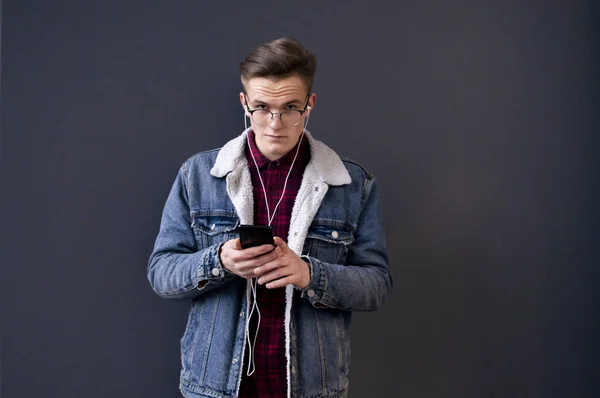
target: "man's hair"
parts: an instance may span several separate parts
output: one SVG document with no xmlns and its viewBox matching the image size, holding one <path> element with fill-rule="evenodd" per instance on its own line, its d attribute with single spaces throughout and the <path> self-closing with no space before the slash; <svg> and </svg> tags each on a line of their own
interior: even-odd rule
<svg viewBox="0 0 600 398">
<path fill-rule="evenodd" d="M 240 69 L 242 84 L 245 84 L 249 79 L 257 77 L 275 78 L 277 79 L 297 75 L 302 79 L 309 93 L 311 92 L 313 80 L 316 69 L 316 56 L 306 48 L 296 39 L 283 37 L 261 45 L 252 50 L 240 64 Z"/>
</svg>

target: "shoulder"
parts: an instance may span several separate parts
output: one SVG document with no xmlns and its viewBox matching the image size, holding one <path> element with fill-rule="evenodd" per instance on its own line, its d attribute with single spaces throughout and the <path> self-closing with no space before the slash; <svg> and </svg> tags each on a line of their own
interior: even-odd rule
<svg viewBox="0 0 600 398">
<path fill-rule="evenodd" d="M 312 160 L 316 166 L 323 180 L 331 185 L 359 184 L 367 179 L 372 179 L 371 173 L 359 163 L 352 159 L 343 156 L 323 142 L 315 139 L 310 134 L 308 135 L 311 146 L 311 152 Z"/>
<path fill-rule="evenodd" d="M 352 177 L 359 177 L 363 179 L 369 179 L 369 180 L 373 178 L 373 174 L 370 172 L 358 162 L 346 157 L 340 156 L 342 162 Z"/>
<path fill-rule="evenodd" d="M 221 148 L 215 148 L 213 149 L 196 152 L 183 161 L 181 165 L 182 171 L 187 172 L 193 170 L 202 169 L 206 167 L 210 170 L 210 168 L 214 163 Z"/>
<path fill-rule="evenodd" d="M 212 159 L 214 160 L 217 156 L 222 147 L 218 147 L 220 148 L 216 148 L 208 150 L 197 152 L 189 156 L 184 162 L 185 163 L 202 161 L 208 159 Z"/>
</svg>

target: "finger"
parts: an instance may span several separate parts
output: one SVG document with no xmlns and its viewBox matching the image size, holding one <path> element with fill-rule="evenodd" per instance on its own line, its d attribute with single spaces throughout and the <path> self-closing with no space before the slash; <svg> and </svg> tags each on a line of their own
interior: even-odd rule
<svg viewBox="0 0 600 398">
<path fill-rule="evenodd" d="M 241 251 L 237 251 L 233 252 L 231 257 L 232 261 L 236 264 L 236 268 L 243 271 L 256 276 L 254 272 L 255 269 L 273 261 L 277 259 L 280 255 L 280 251 L 277 247 L 275 250 L 272 250 L 268 253 L 260 255 L 255 257 L 247 258 Z"/>
<path fill-rule="evenodd" d="M 254 258 L 252 259 L 254 268 L 259 268 L 263 267 L 268 264 L 275 262 L 276 267 L 277 261 L 281 256 L 281 250 L 276 248 L 270 252 Z M 264 273 L 264 271 L 259 271 L 259 273 Z"/>
<path fill-rule="evenodd" d="M 274 237 L 274 242 L 276 246 L 282 248 L 282 250 L 284 250 L 288 248 L 288 247 L 285 241 L 281 238 L 277 236 Z"/>
<path fill-rule="evenodd" d="M 286 269 L 280 267 L 267 273 L 263 275 L 258 279 L 258 283 L 262 285 L 266 284 L 272 281 L 288 276 Z"/>
<path fill-rule="evenodd" d="M 281 254 L 281 248 L 277 248 L 263 257 L 266 257 L 262 263 L 258 263 L 253 272 L 257 275 L 261 275 L 267 272 L 277 268 L 282 267 L 286 265 L 285 261 L 282 261 Z"/>
<path fill-rule="evenodd" d="M 273 251 L 274 246 L 270 245 L 262 245 L 264 246 L 254 247 L 243 249 L 237 250 L 233 249 L 229 252 L 229 256 L 234 262 L 239 263 L 244 262 L 249 264 L 259 265 L 263 263 L 258 264 L 253 260 L 269 252 Z"/>
<path fill-rule="evenodd" d="M 294 280 L 293 276 L 285 276 L 287 277 L 280 278 L 266 284 L 265 287 L 269 289 L 273 289 L 288 286 L 286 285 L 293 284 Z"/>
<path fill-rule="evenodd" d="M 237 250 L 241 249 L 240 239 L 239 238 L 235 238 L 227 241 L 223 244 L 222 249 L 232 249 Z"/>
<path fill-rule="evenodd" d="M 243 249 L 242 248 L 241 246 L 241 242 L 240 238 L 236 238 L 232 240 L 229 241 L 234 243 L 232 243 L 234 249 L 239 250 Z"/>
<path fill-rule="evenodd" d="M 275 246 L 270 244 L 266 244 L 261 246 L 251 247 L 246 249 L 242 249 L 239 253 L 243 256 L 242 258 L 250 259 L 270 252 L 275 248 Z"/>
</svg>

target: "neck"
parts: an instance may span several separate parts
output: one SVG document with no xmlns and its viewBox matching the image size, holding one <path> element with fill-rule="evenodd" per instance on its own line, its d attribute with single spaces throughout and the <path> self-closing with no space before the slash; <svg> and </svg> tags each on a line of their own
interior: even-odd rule
<svg viewBox="0 0 600 398">
<path fill-rule="evenodd" d="M 304 134 L 301 134 L 300 136 L 294 145 L 291 149 L 287 151 L 282 153 L 276 152 L 272 152 L 268 151 L 264 148 L 262 146 L 257 140 L 255 134 L 254 137 L 254 143 L 261 154 L 265 157 L 271 161 L 274 161 L 281 158 L 285 156 L 289 153 L 295 150 L 296 147 L 300 141 Z"/>
<path fill-rule="evenodd" d="M 274 161 L 286 155 L 290 152 L 289 151 L 285 153 L 281 154 L 275 154 L 263 151 L 257 144 L 257 147 L 261 154 L 265 157 L 271 161 Z"/>
<path fill-rule="evenodd" d="M 271 161 L 273 161 L 278 159 L 286 154 L 286 153 L 280 154 L 282 153 L 276 153 L 268 151 L 259 144 L 255 138 L 254 143 L 259 152 L 265 157 Z"/>
</svg>

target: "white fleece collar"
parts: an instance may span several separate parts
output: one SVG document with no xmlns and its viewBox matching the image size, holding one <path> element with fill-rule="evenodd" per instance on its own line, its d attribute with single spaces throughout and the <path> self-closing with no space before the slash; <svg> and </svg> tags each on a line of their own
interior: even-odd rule
<svg viewBox="0 0 600 398">
<path fill-rule="evenodd" d="M 313 138 L 310 132 L 305 130 L 305 136 L 308 140 L 310 145 L 311 155 L 310 164 L 314 163 L 315 170 L 321 181 L 326 184 L 335 186 L 349 184 L 351 180 L 350 176 L 337 153 L 323 143 Z M 247 167 L 247 161 L 244 153 L 244 149 L 246 144 L 246 137 L 249 130 L 245 130 L 242 134 L 225 144 L 219 152 L 214 165 L 211 171 L 211 175 L 218 177 L 224 177 L 229 173 L 236 169 Z"/>
</svg>

